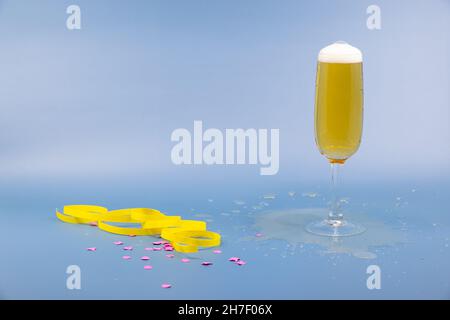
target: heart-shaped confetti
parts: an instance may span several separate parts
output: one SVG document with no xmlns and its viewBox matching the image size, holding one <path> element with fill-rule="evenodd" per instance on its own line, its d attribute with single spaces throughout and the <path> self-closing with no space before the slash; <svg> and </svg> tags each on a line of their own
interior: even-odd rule
<svg viewBox="0 0 450 320">
<path fill-rule="evenodd" d="M 87 251 L 91 251 L 92 252 L 97 250 L 96 247 L 90 247 L 86 248 Z"/>
<path fill-rule="evenodd" d="M 237 257 L 232 257 L 228 259 L 228 261 L 235 262 L 239 261 L 241 259 Z"/>
<path fill-rule="evenodd" d="M 161 286 L 162 288 L 167 289 L 172 287 L 172 285 L 168 283 L 163 283 Z"/>
<path fill-rule="evenodd" d="M 124 250 L 130 251 L 133 250 L 133 247 L 131 246 L 127 246 L 123 247 L 123 251 Z"/>
<path fill-rule="evenodd" d="M 145 261 L 151 259 L 147 256 L 143 256 L 142 255 L 141 260 Z"/>
</svg>

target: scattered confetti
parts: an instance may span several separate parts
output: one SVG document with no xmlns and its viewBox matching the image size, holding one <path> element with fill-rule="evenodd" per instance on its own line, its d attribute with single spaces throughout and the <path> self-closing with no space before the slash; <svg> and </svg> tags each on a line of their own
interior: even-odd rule
<svg viewBox="0 0 450 320">
<path fill-rule="evenodd" d="M 117 241 L 113 242 L 115 245 L 123 245 L 123 242 L 121 241 Z"/>
<path fill-rule="evenodd" d="M 153 242 L 153 245 L 159 245 L 163 244 L 163 241 L 157 241 Z"/>
<path fill-rule="evenodd" d="M 127 246 L 123 247 L 123 251 L 124 250 L 130 251 L 133 250 L 133 247 L 131 246 Z"/>
<path fill-rule="evenodd" d="M 153 251 L 160 251 L 163 249 L 160 247 L 154 247 L 150 249 Z"/>
<path fill-rule="evenodd" d="M 151 259 L 147 256 L 143 256 L 142 255 L 141 260 L 145 260 L 143 261 L 147 260 Z"/>
<path fill-rule="evenodd" d="M 237 257 L 232 257 L 228 259 L 228 261 L 235 262 L 239 261 L 241 259 Z"/>
<path fill-rule="evenodd" d="M 153 251 L 153 248 L 149 247 L 145 247 L 147 248 L 144 248 L 144 250 L 149 251 Z"/>
<path fill-rule="evenodd" d="M 261 233 L 256 233 L 255 236 L 257 237 L 261 237 L 264 235 Z"/>
<path fill-rule="evenodd" d="M 173 254 L 167 254 L 166 257 L 169 258 L 174 258 L 175 255 Z"/>
<path fill-rule="evenodd" d="M 124 260 L 130 260 L 131 258 L 131 256 L 126 255 L 122 257 Z"/>
<path fill-rule="evenodd" d="M 203 266 L 209 266 L 213 264 L 214 263 L 207 261 L 205 261 L 201 263 Z"/>
<path fill-rule="evenodd" d="M 150 270 L 154 268 L 150 265 L 145 265 L 144 268 L 146 270 Z"/>
<path fill-rule="evenodd" d="M 163 283 L 161 286 L 162 288 L 167 289 L 172 287 L 172 285 L 168 283 Z"/>
<path fill-rule="evenodd" d="M 234 263 L 240 266 L 244 265 L 247 263 L 245 261 L 241 260 L 238 261 Z"/>
<path fill-rule="evenodd" d="M 186 263 L 190 262 L 191 261 L 187 258 L 183 258 L 182 257 L 181 262 Z"/>
<path fill-rule="evenodd" d="M 222 251 L 217 249 L 212 251 L 214 252 L 212 253 L 217 254 L 221 254 L 222 252 Z"/>
<path fill-rule="evenodd" d="M 89 247 L 85 249 L 88 251 L 96 251 L 96 247 Z"/>
</svg>

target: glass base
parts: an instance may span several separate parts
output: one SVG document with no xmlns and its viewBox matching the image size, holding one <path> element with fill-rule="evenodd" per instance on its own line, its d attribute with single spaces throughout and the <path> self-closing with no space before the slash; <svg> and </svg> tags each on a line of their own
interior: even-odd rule
<svg viewBox="0 0 450 320">
<path fill-rule="evenodd" d="M 309 223 L 306 227 L 306 231 L 310 232 L 310 233 L 322 236 L 339 237 L 352 236 L 357 235 L 362 233 L 366 230 L 363 226 L 349 222 L 345 220 L 332 220 L 326 219 L 321 221 L 316 221 Z"/>
</svg>

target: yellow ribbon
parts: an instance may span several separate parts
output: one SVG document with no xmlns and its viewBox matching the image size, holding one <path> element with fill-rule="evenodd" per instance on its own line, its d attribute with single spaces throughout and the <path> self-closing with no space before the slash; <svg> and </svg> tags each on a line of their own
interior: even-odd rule
<svg viewBox="0 0 450 320">
<path fill-rule="evenodd" d="M 69 205 L 64 207 L 62 212 L 56 210 L 56 214 L 57 218 L 66 223 L 79 224 L 88 224 L 97 223 L 98 228 L 104 231 L 116 234 L 141 236 L 148 235 L 159 235 L 164 239 L 170 242 L 173 247 L 176 251 L 190 253 L 197 252 L 199 247 L 210 247 L 219 246 L 221 242 L 220 234 L 207 230 L 207 226 L 206 222 L 197 220 L 184 220 L 179 216 L 168 216 L 157 210 L 148 208 L 131 208 L 115 210 L 110 211 L 105 207 L 90 205 Z M 116 226 L 109 223 L 125 223 L 134 224 L 137 226 L 129 227 Z"/>
</svg>

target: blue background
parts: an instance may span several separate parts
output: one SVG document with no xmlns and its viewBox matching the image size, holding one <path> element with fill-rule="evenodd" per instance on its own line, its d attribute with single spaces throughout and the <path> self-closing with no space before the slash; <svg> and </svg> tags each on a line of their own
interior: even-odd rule
<svg viewBox="0 0 450 320">
<path fill-rule="evenodd" d="M 418 1 L 252 1 L 12 1 L 0 1 L 0 196 L 1 232 L 0 297 L 5 298 L 403 298 L 449 298 L 449 177 L 450 0 Z M 364 55 L 365 113 L 362 146 L 343 169 L 343 192 L 350 197 L 350 209 L 383 223 L 380 227 L 401 232 L 402 243 L 377 243 L 375 235 L 369 235 L 369 247 L 383 251 L 369 260 L 331 249 L 319 240 L 298 240 L 306 246 L 283 259 L 283 253 L 267 256 L 273 239 L 247 239 L 260 229 L 259 216 L 275 211 L 326 206 L 328 179 L 327 163 L 315 148 L 313 123 L 315 66 L 318 50 L 337 40 L 344 40 L 361 49 Z M 198 266 L 185 270 L 186 264 L 168 264 L 161 254 L 160 264 L 165 270 L 139 276 L 132 267 L 134 260 L 126 268 L 111 243 L 117 237 L 84 227 L 60 224 L 53 216 L 54 209 L 70 203 L 93 203 L 113 208 L 146 206 L 189 217 L 208 212 L 212 230 L 221 230 L 224 237 L 223 258 L 207 271 Z M 259 176 L 259 166 L 174 166 L 170 160 L 170 133 L 179 127 L 192 130 L 193 120 L 202 120 L 205 128 L 280 128 L 280 172 L 274 176 Z M 83 271 L 83 290 L 71 292 L 65 288 L 65 267 L 70 264 L 79 264 Z M 365 267 L 377 263 L 386 273 L 383 290 L 367 291 Z M 75 3 L 81 7 L 82 30 L 69 31 L 66 27 L 66 7 Z M 368 30 L 366 8 L 373 3 L 381 7 L 382 30 Z M 243 237 L 249 264 L 239 269 L 232 268 L 225 258 L 241 253 Z M 162 281 L 173 281 L 174 288 L 161 292 L 159 286 Z M 237 199 L 244 200 L 249 206 L 233 213 Z M 99 251 L 90 255 L 83 250 L 88 246 L 97 246 Z M 275 201 L 263 201 L 266 193 L 276 193 Z M 261 201 L 270 204 L 264 209 L 251 209 Z M 125 240 L 144 246 L 142 238 Z M 288 197 L 287 191 L 296 191 L 297 197 Z M 315 191 L 317 198 L 301 194 Z"/>
</svg>

